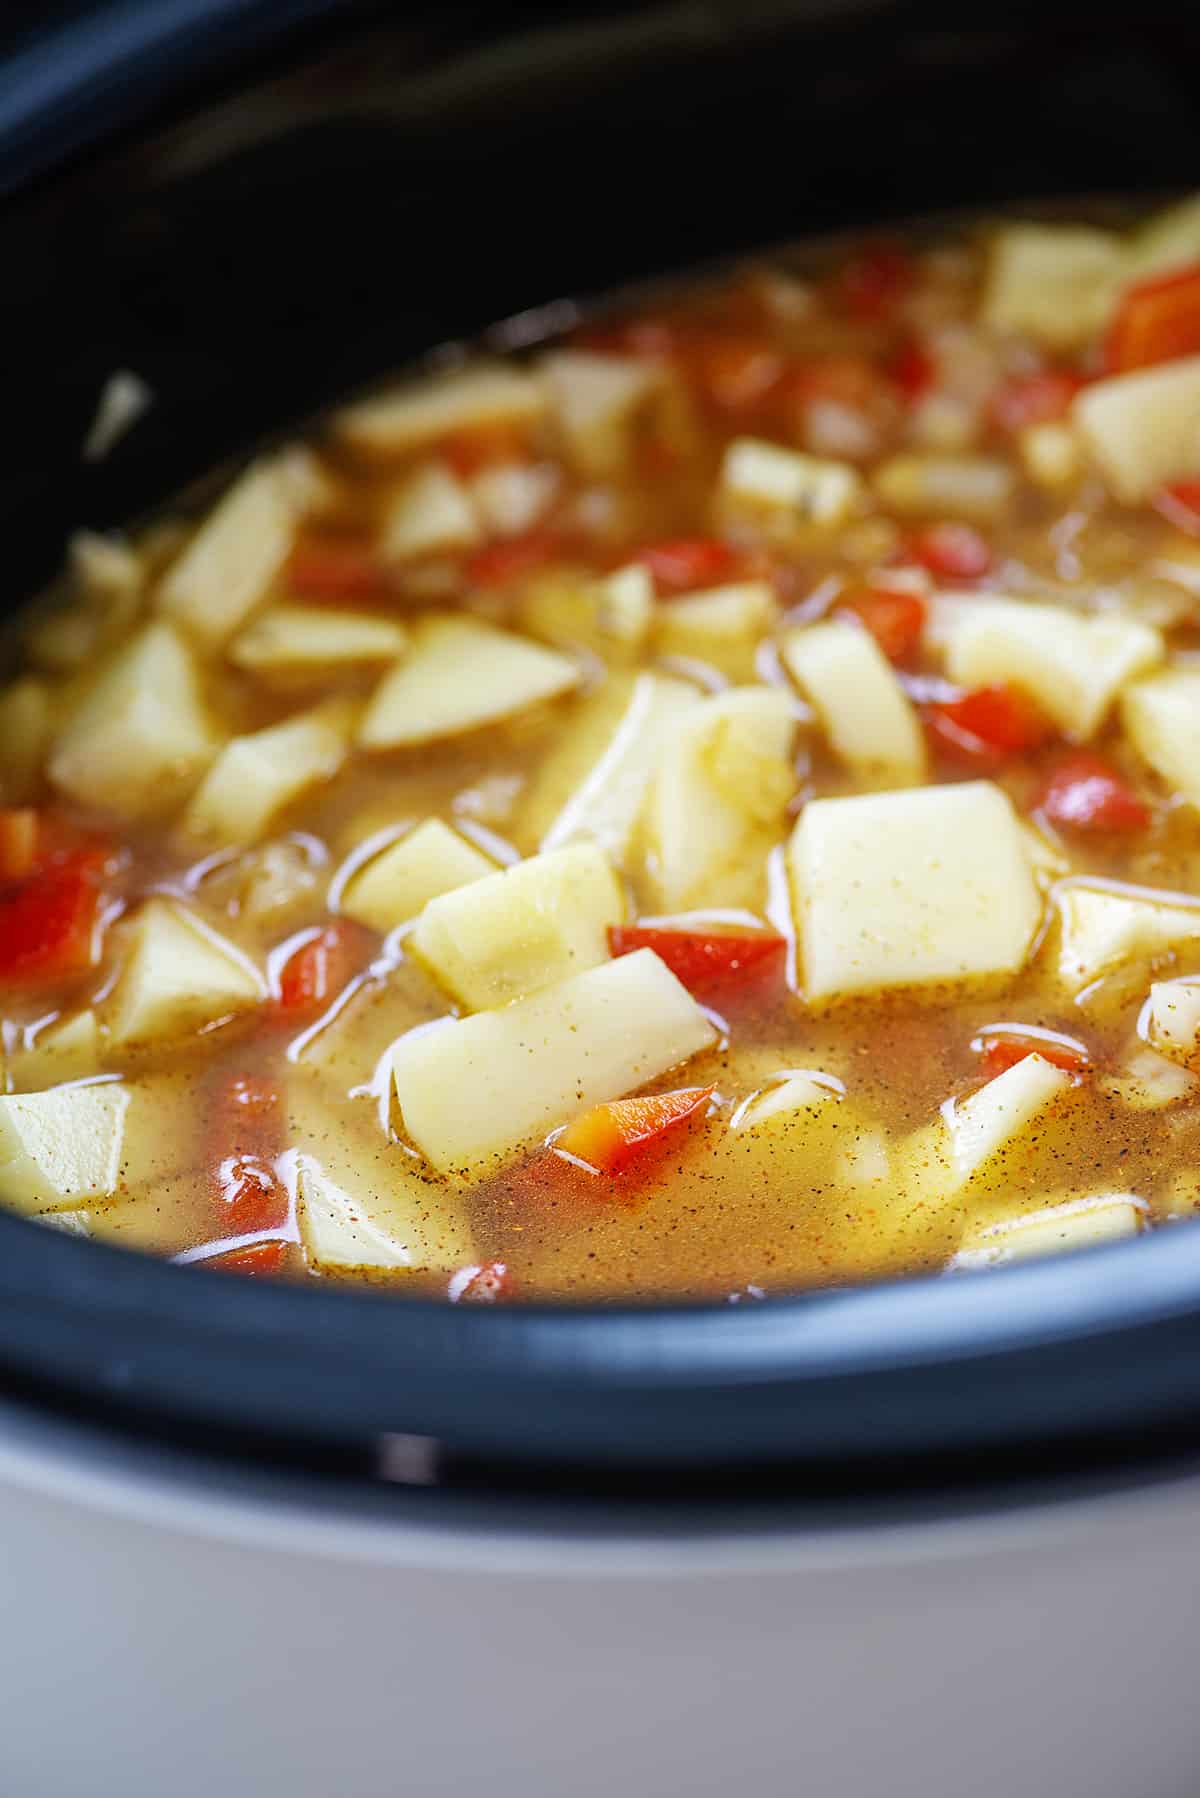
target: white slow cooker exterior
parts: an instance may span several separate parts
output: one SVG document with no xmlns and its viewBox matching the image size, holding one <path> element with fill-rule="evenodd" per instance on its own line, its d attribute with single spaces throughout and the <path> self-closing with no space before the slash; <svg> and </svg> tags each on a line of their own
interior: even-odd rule
<svg viewBox="0 0 1200 1798">
<path fill-rule="evenodd" d="M 1200 1568 L 1200 1478 L 967 1520 L 815 1533 L 592 1540 L 439 1529 L 291 1503 L 180 1473 L 22 1414 L 7 1414 L 0 1439 L 0 1791 L 21 1798 L 393 1798 L 400 1793 L 560 1798 L 667 1797 L 917 1794 L 929 1798 L 1193 1798 L 1200 1783 L 1195 1704 Z"/>
</svg>

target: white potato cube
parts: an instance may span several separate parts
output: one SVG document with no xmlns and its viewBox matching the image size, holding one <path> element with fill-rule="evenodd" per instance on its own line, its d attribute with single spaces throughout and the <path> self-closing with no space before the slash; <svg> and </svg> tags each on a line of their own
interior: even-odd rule
<svg viewBox="0 0 1200 1798">
<path fill-rule="evenodd" d="M 734 679 L 752 680 L 758 643 L 775 622 L 779 609 L 772 589 L 766 581 L 748 581 L 697 592 L 670 601 L 658 607 L 654 642 L 659 654 L 697 659 L 711 664 Z"/>
<path fill-rule="evenodd" d="M 577 350 L 558 350 L 543 357 L 538 366 L 569 457 L 584 474 L 602 479 L 622 472 L 632 450 L 632 433 L 639 413 L 661 384 L 661 373 L 653 363 L 639 358 Z"/>
<path fill-rule="evenodd" d="M 292 548 L 302 511 L 294 480 L 283 457 L 257 463 L 245 472 L 208 516 L 159 584 L 157 602 L 161 611 L 208 647 L 220 646 L 267 597 Z"/>
<path fill-rule="evenodd" d="M 1028 336 L 1056 352 L 1083 347 L 1106 323 L 1126 270 L 1124 247 L 1116 234 L 1087 226 L 1025 223 L 999 229 L 992 243 L 982 305 L 983 321 L 995 331 Z"/>
<path fill-rule="evenodd" d="M 352 918 L 385 933 L 415 917 L 430 900 L 495 872 L 494 862 L 439 819 L 430 818 L 386 848 L 350 879 L 342 893 L 339 910 Z"/>
<path fill-rule="evenodd" d="M 639 648 L 647 638 L 654 612 L 654 584 L 648 569 L 642 564 L 632 564 L 592 583 L 589 592 L 595 613 L 598 634 L 630 648 Z"/>
<path fill-rule="evenodd" d="M 1061 978 L 1072 991 L 1079 992 L 1107 974 L 1127 964 L 1149 962 L 1187 944 L 1200 941 L 1200 903 L 1193 908 L 1174 901 L 1174 895 L 1135 890 L 1128 892 L 1065 882 L 1055 892 L 1062 925 L 1058 967 Z"/>
<path fill-rule="evenodd" d="M 782 645 L 782 660 L 815 710 L 832 750 L 862 783 L 882 786 L 903 786 L 921 781 L 926 769 L 925 745 L 919 721 L 892 668 L 870 633 L 851 622 L 834 621 L 801 628 L 786 635 Z"/>
<path fill-rule="evenodd" d="M 550 507 L 557 495 L 560 483 L 559 472 L 553 463 L 503 462 L 482 468 L 467 484 L 472 504 L 487 530 L 503 536 L 518 535 L 532 528 Z"/>
<path fill-rule="evenodd" d="M 263 1001 L 265 985 L 251 963 L 233 946 L 176 905 L 163 899 L 151 899 L 141 908 L 133 925 L 124 964 L 108 1005 L 107 1020 L 112 1042 L 123 1046 L 148 1044 L 201 1031 Z"/>
<path fill-rule="evenodd" d="M 366 749 L 385 749 L 413 745 L 475 729 L 572 690 L 583 678 L 579 665 L 568 657 L 473 618 L 448 616 L 427 618 L 414 629 L 411 654 L 380 685 L 368 707 L 359 732 L 359 744 Z"/>
<path fill-rule="evenodd" d="M 1047 422 L 1026 427 L 1020 432 L 1018 449 L 1027 474 L 1035 483 L 1051 491 L 1069 486 L 1077 480 L 1083 471 L 1084 462 L 1083 447 L 1077 434 L 1070 425 L 1058 422 Z"/>
<path fill-rule="evenodd" d="M 1187 1066 L 1194 1064 L 1200 1054 L 1200 984 L 1190 980 L 1173 980 L 1151 984 L 1144 1024 L 1150 1044 L 1162 1054 Z"/>
<path fill-rule="evenodd" d="M 1102 1077 L 1099 1089 L 1132 1110 L 1140 1112 L 1162 1111 L 1194 1096 L 1197 1085 L 1196 1075 L 1153 1047 L 1139 1046 L 1126 1060 L 1118 1072 Z"/>
<path fill-rule="evenodd" d="M 494 426 L 535 424 L 546 409 L 546 395 L 539 379 L 505 363 L 480 363 L 447 373 L 416 379 L 344 408 L 334 420 L 339 435 L 355 449 L 371 454 L 388 455 L 414 450 L 456 432 Z"/>
<path fill-rule="evenodd" d="M 1015 492 L 1016 476 L 1008 463 L 992 457 L 906 453 L 892 457 L 878 468 L 873 479 L 876 493 L 888 509 L 905 516 L 931 515 L 971 520 L 983 523 L 994 521 L 1005 512 Z"/>
<path fill-rule="evenodd" d="M 850 463 L 815 457 L 763 440 L 741 437 L 730 444 L 725 454 L 720 475 L 720 493 L 732 506 L 783 514 L 799 522 L 833 527 L 846 521 L 859 506 L 865 489 L 860 474 Z"/>
<path fill-rule="evenodd" d="M 754 1093 L 739 1105 L 729 1121 L 729 1129 L 736 1133 L 760 1130 L 770 1125 L 814 1120 L 828 1108 L 836 1109 L 842 1098 L 840 1084 L 831 1077 L 807 1070 L 795 1070 L 785 1074 L 772 1083 Z"/>
<path fill-rule="evenodd" d="M 1005 794 L 992 783 L 981 781 L 901 792 L 812 801 L 802 811 L 789 845 L 789 866 L 800 931 L 805 988 L 810 1000 L 819 1001 L 860 993 L 1011 975 L 1023 965 L 1041 913 L 1041 903 L 1018 821 Z"/>
<path fill-rule="evenodd" d="M 1121 723 L 1134 748 L 1165 782 L 1193 806 L 1200 807 L 1200 671 L 1185 669 L 1167 669 L 1129 686 L 1121 698 Z"/>
<path fill-rule="evenodd" d="M 945 667 L 952 680 L 966 687 L 1010 683 L 1028 693 L 1065 734 L 1084 741 L 1095 733 L 1124 685 L 1160 661 L 1164 651 L 1160 632 L 1134 619 L 1105 616 L 1086 617 L 1059 606 L 998 599 L 969 604 L 950 627 Z"/>
<path fill-rule="evenodd" d="M 150 817 L 170 810 L 196 781 L 217 748 L 201 698 L 196 667 L 191 653 L 172 626 L 159 622 L 146 627 L 111 659 L 55 740 L 47 769 L 53 783 L 77 801 L 132 817 Z"/>
<path fill-rule="evenodd" d="M 1021 1059 L 957 1104 L 947 1108 L 945 1119 L 957 1172 L 963 1181 L 969 1180 L 994 1159 L 1008 1155 L 1016 1148 L 1025 1148 L 1045 1117 L 1078 1091 L 1078 1082 L 1067 1072 L 1034 1052 Z"/>
<path fill-rule="evenodd" d="M 621 890 L 605 854 L 594 844 L 582 843 L 546 852 L 445 893 L 427 903 L 410 938 L 410 949 L 457 1001 L 474 1011 L 498 1005 L 534 992 L 609 959 L 607 929 L 623 920 L 625 907 Z"/>
<path fill-rule="evenodd" d="M 393 1052 L 395 1089 L 407 1131 L 432 1164 L 443 1171 L 480 1169 L 591 1107 L 632 1092 L 715 1043 L 716 1030 L 684 987 L 651 950 L 640 950 L 585 971 L 508 1006 L 459 1020 L 443 1020 L 399 1040 Z"/>
<path fill-rule="evenodd" d="M 188 834 L 234 844 L 252 842 L 262 835 L 276 814 L 316 783 L 333 778 L 345 759 L 356 720 L 356 707 L 344 701 L 335 700 L 275 725 L 231 740 L 214 763 L 192 799 L 183 820 Z"/>
<path fill-rule="evenodd" d="M 100 1033 L 95 1013 L 89 1007 L 38 1032 L 35 1041 L 28 1047 L 13 1053 L 9 1074 L 18 1090 L 31 1091 L 89 1078 L 99 1073 L 102 1053 Z"/>
<path fill-rule="evenodd" d="M 407 646 L 407 632 L 402 624 L 378 615 L 312 607 L 279 605 L 263 613 L 235 638 L 228 652 L 232 663 L 257 675 L 286 679 L 340 674 L 346 669 L 394 661 Z"/>
<path fill-rule="evenodd" d="M 49 688 L 45 681 L 26 675 L 0 691 L 0 798 L 7 804 L 19 803 L 35 793 L 41 777 L 42 764 L 53 730 L 53 714 Z"/>
<path fill-rule="evenodd" d="M 1132 1194 L 1112 1193 L 1081 1198 L 980 1226 L 973 1226 L 964 1233 L 961 1247 L 949 1265 L 953 1271 L 973 1271 L 1012 1262 L 1093 1247 L 1136 1236 L 1145 1223 L 1146 1202 Z"/>
<path fill-rule="evenodd" d="M 0 1185 L 6 1204 L 29 1213 L 75 1208 L 82 1199 L 113 1196 L 119 1184 L 129 1089 L 113 1081 L 81 1086 L 61 1086 L 46 1092 L 0 1098 Z"/>
<path fill-rule="evenodd" d="M 1072 419 L 1087 448 L 1118 500 L 1135 505 L 1150 498 L 1163 484 L 1192 475 L 1200 465 L 1200 356 L 1193 356 L 1089 383 L 1072 402 Z"/>
<path fill-rule="evenodd" d="M 434 460 L 420 467 L 405 481 L 389 503 L 382 523 L 379 550 L 384 561 L 392 562 L 469 548 L 480 540 L 483 532 L 469 491 L 446 464 Z"/>
</svg>

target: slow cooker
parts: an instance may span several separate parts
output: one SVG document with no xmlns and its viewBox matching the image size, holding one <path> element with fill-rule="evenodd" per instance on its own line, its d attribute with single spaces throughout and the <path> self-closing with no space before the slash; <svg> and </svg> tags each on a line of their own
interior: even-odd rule
<svg viewBox="0 0 1200 1798">
<path fill-rule="evenodd" d="M 0 1508 L 5 1624 L 0 1647 L 0 1787 L 23 1798 L 277 1793 L 286 1798 L 481 1791 L 547 1798 L 608 1793 L 823 1792 L 1189 1798 L 1200 1774 L 1191 1706 L 1200 1538 L 1200 1229 L 1186 1223 L 1123 1246 L 996 1273 L 716 1306 L 450 1308 L 328 1288 L 271 1288 L 160 1264 L 0 1215 Z M 497 327 L 518 342 L 605 289 L 775 242 L 936 211 L 1164 193 L 1200 184 L 1200 21 L 1165 2 L 1113 17 L 1093 6 L 981 2 L 969 13 L 911 0 L 676 0 L 676 4 L 394 8 L 348 0 L 130 0 L 93 11 L 56 8 L 0 68 L 8 446 L 0 504 L 10 607 L 51 574 L 70 529 L 117 525 L 431 345 Z M 125 370 L 148 403 L 100 456 L 89 428 L 111 376 Z"/>
</svg>

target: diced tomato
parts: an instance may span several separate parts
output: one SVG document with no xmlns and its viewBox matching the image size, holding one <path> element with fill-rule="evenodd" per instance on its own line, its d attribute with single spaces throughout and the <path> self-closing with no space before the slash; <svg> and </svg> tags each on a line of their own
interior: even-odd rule
<svg viewBox="0 0 1200 1798">
<path fill-rule="evenodd" d="M 668 539 L 641 551 L 637 558 L 651 573 L 660 596 L 670 596 L 716 584 L 728 577 L 736 562 L 735 554 L 727 544 L 716 538 Z"/>
<path fill-rule="evenodd" d="M 275 1170 L 274 1160 L 283 1146 L 282 1098 L 275 1084 L 263 1076 L 241 1075 L 223 1080 L 211 1104 L 207 1129 L 214 1204 L 221 1234 L 246 1234 L 279 1227 L 287 1220 L 289 1205 L 287 1189 Z"/>
<path fill-rule="evenodd" d="M 1035 1053 L 1065 1071 L 1078 1075 L 1088 1072 L 1091 1065 L 1087 1053 L 1068 1044 L 1012 1032 L 987 1035 L 980 1044 L 982 1065 L 987 1078 L 994 1078 L 1030 1055 Z"/>
<path fill-rule="evenodd" d="M 232 1154 L 221 1161 L 216 1171 L 217 1207 L 228 1234 L 247 1234 L 279 1226 L 285 1222 L 289 1203 L 286 1189 L 269 1162 L 255 1154 Z"/>
<path fill-rule="evenodd" d="M 973 526 L 955 521 L 935 524 L 913 534 L 907 542 L 907 555 L 938 577 L 953 580 L 973 580 L 985 574 L 991 566 L 991 551 L 985 538 Z"/>
<path fill-rule="evenodd" d="M 239 1140 L 243 1140 L 248 1131 L 276 1130 L 280 1115 L 281 1099 L 278 1087 L 265 1076 L 237 1075 L 229 1080 L 224 1089 L 219 1107 L 234 1127 Z"/>
<path fill-rule="evenodd" d="M 452 1293 L 457 1302 L 492 1304 L 510 1299 L 513 1294 L 513 1283 L 506 1264 L 498 1261 L 492 1261 L 476 1269 L 461 1287 Z"/>
<path fill-rule="evenodd" d="M 919 645 L 925 623 L 925 604 L 916 595 L 886 588 L 857 588 L 842 596 L 837 603 L 837 612 L 853 614 L 870 633 L 889 660 L 900 664 L 911 657 Z"/>
<path fill-rule="evenodd" d="M 883 322 L 911 289 L 916 278 L 913 260 L 901 246 L 888 242 L 880 242 L 867 247 L 844 266 L 837 284 L 842 302 L 851 316 L 864 323 Z"/>
<path fill-rule="evenodd" d="M 387 572 L 378 561 L 370 544 L 364 539 L 327 537 L 323 539 L 312 538 L 297 546 L 284 570 L 286 583 L 297 596 L 332 604 L 377 601 L 391 596 Z"/>
<path fill-rule="evenodd" d="M 888 377 L 899 390 L 909 404 L 914 404 L 920 400 L 934 383 L 937 376 L 937 365 L 933 357 L 917 343 L 908 343 L 890 362 L 887 367 Z"/>
<path fill-rule="evenodd" d="M 194 1265 L 217 1271 L 255 1276 L 271 1276 L 279 1274 L 283 1270 L 289 1245 L 286 1241 L 274 1239 L 254 1243 L 205 1258 Z"/>
<path fill-rule="evenodd" d="M 1172 483 L 1160 489 L 1153 502 L 1156 510 L 1174 526 L 1190 535 L 1200 536 L 1200 477 Z"/>
<path fill-rule="evenodd" d="M 1039 801 L 1040 808 L 1055 825 L 1074 830 L 1107 834 L 1128 834 L 1143 831 L 1151 821 L 1150 810 L 1125 781 L 1102 757 L 1088 750 L 1076 750 L 1060 760 L 1052 771 Z"/>
<path fill-rule="evenodd" d="M 490 465 L 526 461 L 529 452 L 528 435 L 525 429 L 510 422 L 497 422 L 455 432 L 443 440 L 440 447 L 442 455 L 459 478 L 468 479 Z"/>
<path fill-rule="evenodd" d="M 1056 729 L 1031 699 L 1015 687 L 996 685 L 972 690 L 955 699 L 932 704 L 925 709 L 925 723 L 937 747 L 950 759 L 969 765 L 992 766 L 1040 747 L 1052 739 Z"/>
<path fill-rule="evenodd" d="M 644 948 L 651 948 L 693 994 L 752 969 L 760 969 L 773 958 L 782 958 L 786 945 L 785 938 L 772 931 L 705 933 L 665 927 L 631 925 L 608 927 L 609 948 L 615 957 Z"/>
<path fill-rule="evenodd" d="M 1064 417 L 1077 393 L 1084 384 L 1082 377 L 1064 370 L 1044 370 L 1032 374 L 1010 377 L 1001 382 L 991 399 L 990 412 L 993 421 L 999 429 L 1014 434 L 1028 427 L 1056 421 Z"/>
<path fill-rule="evenodd" d="M 40 823 L 39 814 L 32 808 L 0 808 L 0 881 L 4 882 L 24 879 L 33 873 L 38 865 L 40 857 L 39 847 Z"/>
<path fill-rule="evenodd" d="M 739 415 L 762 405 L 776 391 L 787 370 L 785 359 L 768 343 L 760 339 L 732 337 L 717 333 L 699 333 L 685 359 L 689 371 L 709 403 L 722 413 Z"/>
<path fill-rule="evenodd" d="M 464 571 L 469 582 L 481 587 L 499 587 L 520 579 L 564 554 L 565 545 L 562 533 L 542 528 L 485 546 L 467 558 Z"/>
<path fill-rule="evenodd" d="M 1105 364 L 1110 373 L 1119 373 L 1200 353 L 1200 264 L 1195 264 L 1136 284 L 1124 293 L 1110 328 L 1105 345 Z"/>
<path fill-rule="evenodd" d="M 596 1106 L 567 1126 L 554 1145 L 558 1152 L 570 1155 L 602 1173 L 615 1175 L 662 1142 L 671 1134 L 702 1114 L 714 1090 L 710 1085 L 658 1095 L 620 1100 Z"/>
<path fill-rule="evenodd" d="M 362 964 L 365 942 L 363 932 L 347 920 L 342 919 L 323 928 L 294 951 L 279 972 L 279 1004 L 285 1012 L 300 1012 L 317 1009 L 329 1001 L 349 980 Z"/>
<path fill-rule="evenodd" d="M 103 880 L 108 858 L 104 851 L 90 848 L 62 853 L 16 886 L 0 893 L 0 981 L 23 986 L 50 984 L 85 972 L 95 961 L 97 927 L 103 896 Z"/>
</svg>

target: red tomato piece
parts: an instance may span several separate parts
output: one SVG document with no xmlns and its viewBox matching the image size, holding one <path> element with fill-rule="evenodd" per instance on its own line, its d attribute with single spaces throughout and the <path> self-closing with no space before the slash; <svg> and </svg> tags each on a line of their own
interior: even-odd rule
<svg viewBox="0 0 1200 1798">
<path fill-rule="evenodd" d="M 916 343 L 909 343 L 892 359 L 887 368 L 888 377 L 899 390 L 909 404 L 916 404 L 934 384 L 937 376 L 937 366 L 933 357 Z"/>
<path fill-rule="evenodd" d="M 652 1148 L 661 1145 L 665 1137 L 702 1114 L 715 1088 L 706 1086 L 646 1097 L 626 1099 L 596 1106 L 567 1126 L 554 1145 L 557 1150 L 572 1156 L 603 1174 L 619 1173 Z"/>
<path fill-rule="evenodd" d="M 786 363 L 777 351 L 761 339 L 728 337 L 714 333 L 698 335 L 688 360 L 694 377 L 709 403 L 722 412 L 737 415 L 761 405 L 777 390 L 786 372 Z"/>
<path fill-rule="evenodd" d="M 991 550 L 982 534 L 970 525 L 953 521 L 935 524 L 913 534 L 907 545 L 907 555 L 938 577 L 954 580 L 973 580 L 985 574 L 991 566 Z"/>
<path fill-rule="evenodd" d="M 362 932 L 350 922 L 343 919 L 324 927 L 295 950 L 279 973 L 279 1003 L 284 1011 L 299 1012 L 317 1009 L 329 1001 L 350 979 L 362 964 L 364 941 Z"/>
<path fill-rule="evenodd" d="M 504 1301 L 513 1296 L 513 1283 L 507 1266 L 504 1262 L 492 1261 L 476 1269 L 461 1287 L 452 1294 L 458 1302 L 492 1304 Z"/>
<path fill-rule="evenodd" d="M 216 1171 L 217 1205 L 226 1233 L 235 1235 L 248 1234 L 280 1226 L 286 1221 L 289 1203 L 287 1191 L 269 1161 L 256 1154 L 236 1153 L 223 1158 Z"/>
<path fill-rule="evenodd" d="M 565 547 L 562 534 L 542 527 L 486 546 L 468 557 L 464 569 L 467 580 L 481 587 L 499 587 L 522 578 L 562 555 Z"/>
<path fill-rule="evenodd" d="M 513 423 L 497 422 L 455 432 L 441 442 L 441 453 L 459 479 L 469 479 L 482 469 L 499 464 L 526 461 L 528 457 L 528 439 L 526 431 Z"/>
<path fill-rule="evenodd" d="M 705 933 L 662 927 L 632 925 L 608 927 L 609 947 L 614 957 L 650 947 L 693 994 L 721 981 L 761 966 L 769 960 L 784 955 L 786 939 L 773 931 Z"/>
<path fill-rule="evenodd" d="M 852 590 L 839 599 L 836 609 L 838 613 L 851 613 L 864 626 L 890 661 L 900 664 L 910 658 L 919 646 L 925 622 L 925 604 L 916 595 L 886 588 L 864 588 Z"/>
<path fill-rule="evenodd" d="M 1172 525 L 1190 535 L 1200 536 L 1200 477 L 1170 483 L 1162 488 L 1153 501 L 1156 510 Z"/>
<path fill-rule="evenodd" d="M 1077 750 L 1060 760 L 1052 771 L 1039 801 L 1040 808 L 1055 825 L 1073 830 L 1111 834 L 1138 833 L 1150 824 L 1151 811 L 1125 781 L 1102 757 L 1088 750 Z"/>
<path fill-rule="evenodd" d="M 1084 384 L 1082 377 L 1064 370 L 1045 370 L 1033 374 L 1010 377 L 1000 383 L 991 399 L 990 412 L 994 424 L 1005 432 L 1016 433 L 1028 427 L 1057 421 L 1065 416 L 1075 396 Z"/>
<path fill-rule="evenodd" d="M 0 896 L 0 981 L 31 986 L 53 983 L 85 972 L 96 960 L 97 927 L 103 895 L 103 879 L 108 857 L 102 850 L 86 849 L 64 853 Z"/>
<path fill-rule="evenodd" d="M 40 815 L 32 808 L 0 808 L 0 880 L 4 882 L 25 879 L 34 872 L 40 862 Z"/>
<path fill-rule="evenodd" d="M 912 259 L 902 247 L 885 240 L 866 247 L 843 268 L 837 283 L 842 301 L 849 313 L 863 324 L 883 322 L 913 287 L 916 273 Z"/>
<path fill-rule="evenodd" d="M 287 1220 L 289 1205 L 287 1189 L 275 1171 L 274 1158 L 283 1146 L 282 1098 L 276 1084 L 263 1076 L 239 1075 L 224 1081 L 214 1097 L 209 1119 L 208 1136 L 214 1203 L 222 1234 L 248 1234 L 281 1226 Z"/>
<path fill-rule="evenodd" d="M 273 1276 L 283 1271 L 289 1246 L 286 1241 L 274 1239 L 254 1243 L 206 1258 L 194 1265 L 217 1271 L 255 1276 Z"/>
<path fill-rule="evenodd" d="M 987 1078 L 994 1078 L 1030 1055 L 1035 1053 L 1059 1068 L 1076 1075 L 1082 1075 L 1090 1071 L 1091 1063 L 1086 1053 L 1067 1044 L 1014 1032 L 990 1035 L 983 1040 L 980 1046 L 982 1065 Z"/>
<path fill-rule="evenodd" d="M 666 540 L 641 551 L 637 558 L 650 572 L 660 597 L 680 594 L 718 583 L 729 576 L 736 562 L 734 551 L 721 540 L 712 538 Z"/>
<path fill-rule="evenodd" d="M 1200 353 L 1200 264 L 1196 264 L 1135 284 L 1124 293 L 1105 342 L 1105 364 L 1110 373 L 1120 373 Z"/>
<path fill-rule="evenodd" d="M 378 561 L 370 544 L 364 539 L 332 538 L 312 539 L 298 546 L 288 562 L 285 574 L 287 584 L 297 596 L 331 604 L 376 601 L 392 597 L 387 572 Z"/>
<path fill-rule="evenodd" d="M 1028 696 L 1010 686 L 998 685 L 971 690 L 956 699 L 927 706 L 924 719 L 937 747 L 952 759 L 970 765 L 992 766 L 1042 746 L 1056 734 L 1052 724 Z"/>
</svg>

